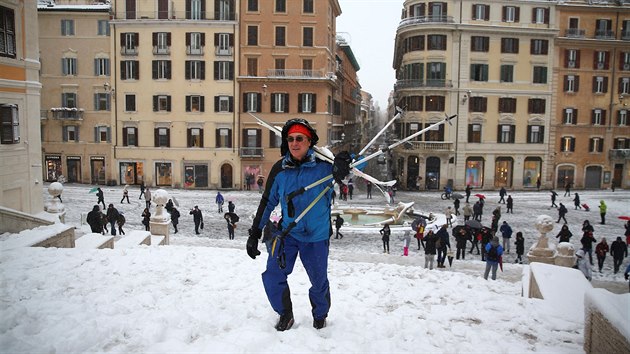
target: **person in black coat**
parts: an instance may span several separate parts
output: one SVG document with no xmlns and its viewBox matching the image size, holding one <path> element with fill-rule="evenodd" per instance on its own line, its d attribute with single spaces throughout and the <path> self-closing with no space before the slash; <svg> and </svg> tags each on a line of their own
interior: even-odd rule
<svg viewBox="0 0 630 354">
<path fill-rule="evenodd" d="M 100 187 L 96 189 L 98 190 L 97 191 L 96 195 L 98 199 L 97 200 L 97 204 L 102 203 L 104 210 L 106 207 L 106 206 L 104 202 L 104 194 Z"/>
<path fill-rule="evenodd" d="M 610 249 L 610 253 L 613 257 L 614 269 L 614 274 L 618 273 L 620 267 L 624 259 L 628 254 L 626 245 L 623 241 L 621 237 L 617 237 L 616 241 L 612 242 Z"/>
<path fill-rule="evenodd" d="M 467 204 L 469 202 L 469 198 L 471 194 L 472 188 L 470 185 L 467 185 L 465 189 L 466 201 Z"/>
<path fill-rule="evenodd" d="M 523 264 L 522 263 L 522 256 L 524 253 L 524 240 L 523 233 L 519 231 L 519 232 L 516 233 L 516 238 L 515 242 L 517 257 L 515 261 L 515 263 Z"/>
<path fill-rule="evenodd" d="M 556 238 L 559 238 L 559 243 L 566 242 L 570 242 L 570 238 L 573 236 L 567 225 L 563 225 L 560 231 L 557 235 Z"/>
<path fill-rule="evenodd" d="M 174 205 L 172 199 L 169 199 L 165 205 L 165 210 L 170 214 L 171 214 L 174 207 Z"/>
<path fill-rule="evenodd" d="M 448 225 L 444 224 L 438 231 L 436 235 L 439 237 L 439 241 L 436 242 L 437 256 L 437 268 L 445 268 L 444 262 L 446 259 L 447 248 L 449 249 L 451 248 L 450 243 L 450 237 L 447 230 Z"/>
<path fill-rule="evenodd" d="M 576 191 L 576 193 L 574 193 L 574 197 L 573 201 L 574 201 L 575 210 L 580 209 L 582 209 L 579 195 Z"/>
<path fill-rule="evenodd" d="M 511 195 L 508 195 L 506 206 L 507 210 L 506 213 L 512 213 L 513 215 L 513 197 L 512 199 Z"/>
<path fill-rule="evenodd" d="M 453 203 L 454 205 L 455 214 L 456 216 L 460 215 L 459 210 L 460 204 L 460 200 L 457 198 L 455 198 Z"/>
<path fill-rule="evenodd" d="M 388 224 L 385 224 L 383 228 L 379 231 L 382 236 L 383 246 L 384 249 L 384 253 L 389 253 L 389 243 L 391 232 L 390 228 Z"/>
<path fill-rule="evenodd" d="M 116 223 L 118 219 L 119 215 L 119 213 L 117 209 L 112 205 L 114 204 L 109 204 L 106 214 L 107 215 L 107 219 L 110 225 L 111 231 L 111 235 L 115 236 L 116 234 Z"/>
<path fill-rule="evenodd" d="M 148 208 L 145 208 L 142 214 L 142 223 L 145 227 L 145 231 L 150 231 L 150 222 L 151 214 Z"/>
<path fill-rule="evenodd" d="M 433 228 L 430 228 L 424 237 L 425 245 L 425 268 L 433 269 L 434 257 L 436 253 L 436 243 L 439 237 L 433 232 Z"/>
<path fill-rule="evenodd" d="M 467 243 L 470 237 L 469 234 L 470 230 L 467 226 L 457 225 L 453 230 L 453 235 L 456 241 L 456 259 L 459 260 L 460 258 L 460 252 L 461 254 L 461 258 L 465 260 L 465 255 L 466 251 Z"/>
<path fill-rule="evenodd" d="M 559 223 L 561 219 L 563 219 L 565 224 L 567 224 L 566 215 L 568 211 L 564 205 L 562 204 L 564 203 L 559 203 L 558 215 L 559 215 L 558 219 L 556 223 Z"/>
<path fill-rule="evenodd" d="M 94 205 L 93 210 L 88 213 L 87 216 L 86 221 L 90 227 L 92 232 L 95 233 L 99 233 L 99 234 L 103 232 L 103 229 L 101 221 L 101 213 L 99 205 Z"/>
<path fill-rule="evenodd" d="M 555 191 L 551 191 L 551 204 L 550 208 L 553 207 L 558 207 L 555 202 L 556 200 L 557 195 L 558 195 Z"/>
<path fill-rule="evenodd" d="M 195 206 L 194 209 L 190 210 L 189 215 L 193 215 L 193 219 L 195 227 L 195 232 L 196 234 L 200 234 L 199 229 L 203 221 L 202 213 L 198 208 L 198 206 Z"/>
<path fill-rule="evenodd" d="M 591 224 L 586 219 L 583 224 L 582 231 L 584 232 L 583 236 L 580 241 L 581 241 L 582 247 L 585 253 L 588 253 L 589 257 L 590 264 L 593 265 L 592 254 L 593 248 L 592 244 L 596 242 L 596 240 L 593 235 L 594 230 Z"/>
<path fill-rule="evenodd" d="M 235 209 L 235 204 L 231 201 L 229 201 L 228 204 L 228 212 L 230 213 L 234 213 Z"/>
<path fill-rule="evenodd" d="M 178 233 L 177 224 L 178 226 L 179 221 L 180 213 L 177 209 L 177 208 L 173 206 L 170 213 L 171 217 L 171 221 L 175 231 L 174 232 L 175 234 Z"/>
<path fill-rule="evenodd" d="M 344 222 L 344 219 L 339 215 L 337 215 L 335 221 L 335 226 L 336 232 L 335 239 L 341 239 L 343 238 L 343 234 L 339 233 L 341 232 L 339 231 L 342 226 Z"/>
</svg>

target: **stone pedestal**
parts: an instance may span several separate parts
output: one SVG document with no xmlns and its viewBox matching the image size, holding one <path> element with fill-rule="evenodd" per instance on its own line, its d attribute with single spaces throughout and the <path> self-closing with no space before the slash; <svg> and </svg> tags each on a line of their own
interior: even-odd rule
<svg viewBox="0 0 630 354">
<path fill-rule="evenodd" d="M 48 192 L 52 198 L 46 203 L 46 208 L 45 208 L 48 213 L 53 214 L 57 216 L 61 223 L 65 223 L 65 207 L 59 198 L 63 191 L 63 185 L 58 182 L 54 182 L 49 185 Z"/>
<path fill-rule="evenodd" d="M 169 246 L 170 242 L 169 235 L 170 230 L 169 226 L 171 221 L 168 213 L 164 211 L 164 206 L 169 198 L 168 192 L 162 189 L 159 189 L 152 193 L 152 199 L 156 206 L 156 210 L 155 214 L 151 216 L 150 223 L 150 231 L 152 235 L 157 235 L 164 236 L 165 240 L 164 244 Z"/>
<path fill-rule="evenodd" d="M 555 260 L 555 265 L 566 267 L 573 267 L 576 263 L 575 248 L 571 243 L 567 242 L 563 242 L 558 244 L 556 257 Z"/>
<path fill-rule="evenodd" d="M 527 255 L 530 263 L 535 262 L 550 264 L 555 264 L 555 258 L 556 254 L 555 245 L 550 245 L 549 240 L 546 234 L 553 230 L 554 222 L 552 218 L 546 215 L 541 215 L 537 217 L 535 225 L 540 234 L 539 238 L 537 243 L 531 247 Z"/>
</svg>

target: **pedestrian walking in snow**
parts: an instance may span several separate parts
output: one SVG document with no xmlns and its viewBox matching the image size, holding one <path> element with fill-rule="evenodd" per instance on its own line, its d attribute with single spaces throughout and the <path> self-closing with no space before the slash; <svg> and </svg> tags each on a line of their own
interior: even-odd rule
<svg viewBox="0 0 630 354">
<path fill-rule="evenodd" d="M 96 194 L 97 198 L 97 204 L 102 203 L 104 210 L 106 207 L 104 201 L 104 194 L 101 188 L 99 187 L 98 186 Z"/>
<path fill-rule="evenodd" d="M 354 188 L 354 183 L 352 179 L 350 178 L 348 181 L 347 188 L 348 186 L 348 197 L 352 200 Z"/>
<path fill-rule="evenodd" d="M 471 255 L 473 251 L 475 248 L 477 251 L 477 255 L 480 255 L 480 251 L 479 244 L 482 238 L 482 235 L 481 230 L 474 230 L 473 228 L 473 232 L 471 232 L 472 236 L 470 240 L 471 242 L 471 248 L 469 252 Z"/>
<path fill-rule="evenodd" d="M 467 243 L 470 237 L 470 229 L 466 226 L 460 225 L 453 228 L 453 234 L 455 238 L 456 244 L 456 259 L 459 260 L 461 255 L 461 259 L 464 260 L 466 251 Z"/>
<path fill-rule="evenodd" d="M 447 220 L 447 225 L 451 227 L 453 226 L 452 221 L 453 216 L 453 212 L 450 206 L 445 210 L 446 222 Z"/>
<path fill-rule="evenodd" d="M 588 220 L 585 220 L 583 224 L 582 230 L 583 232 L 583 236 L 580 241 L 582 245 L 582 249 L 583 249 L 585 253 L 588 253 L 590 264 L 593 265 L 592 254 L 593 249 L 593 245 L 596 241 L 593 234 L 594 230 L 590 224 Z"/>
<path fill-rule="evenodd" d="M 567 224 L 566 215 L 568 211 L 564 205 L 562 204 L 564 203 L 559 203 L 558 214 L 559 215 L 558 219 L 556 223 L 559 223 L 561 219 L 564 220 L 564 223 Z"/>
<path fill-rule="evenodd" d="M 178 226 L 180 215 L 181 217 L 180 213 L 176 207 L 172 207 L 170 215 L 171 215 L 171 222 L 173 226 L 175 231 L 174 232 L 175 234 L 179 232 L 178 231 L 177 224 Z"/>
<path fill-rule="evenodd" d="M 139 199 L 140 201 L 143 197 L 145 193 L 145 186 L 144 181 L 141 181 L 140 188 L 140 192 Z"/>
<path fill-rule="evenodd" d="M 200 234 L 199 229 L 203 229 L 203 218 L 202 213 L 199 209 L 198 206 L 194 206 L 194 208 L 190 210 L 189 215 L 193 216 L 194 225 L 195 229 L 195 233 L 198 235 Z"/>
<path fill-rule="evenodd" d="M 536 183 L 537 192 L 538 191 L 540 191 L 541 183 L 541 179 L 542 178 L 538 177 Z"/>
<path fill-rule="evenodd" d="M 145 192 L 145 200 L 146 208 L 150 209 L 151 205 L 151 192 L 149 187 L 146 187 Z"/>
<path fill-rule="evenodd" d="M 218 213 L 223 213 L 223 209 L 224 199 L 223 195 L 219 192 L 218 191 L 215 199 L 215 203 L 217 204 L 218 209 Z"/>
<path fill-rule="evenodd" d="M 400 239 L 403 243 L 403 256 L 408 256 L 408 252 L 411 240 L 411 232 L 410 230 L 406 230 L 403 235 L 399 236 L 399 241 Z"/>
<path fill-rule="evenodd" d="M 123 213 L 119 212 L 118 219 L 117 217 L 116 223 L 118 227 L 119 235 L 125 235 L 125 233 L 123 229 L 123 227 L 126 221 L 125 217 L 124 217 Z"/>
<path fill-rule="evenodd" d="M 473 214 L 473 209 L 468 202 L 466 202 L 463 208 L 463 211 L 464 221 L 468 221 L 471 217 Z"/>
<path fill-rule="evenodd" d="M 466 201 L 464 202 L 469 203 L 469 199 L 471 194 L 472 188 L 470 185 L 471 184 L 468 184 L 465 189 Z"/>
<path fill-rule="evenodd" d="M 499 231 L 502 233 L 503 247 L 503 248 L 509 255 L 510 251 L 510 242 L 511 236 L 513 231 L 511 227 L 507 222 L 508 221 L 503 221 Z"/>
<path fill-rule="evenodd" d="M 576 191 L 576 193 L 574 193 L 574 197 L 573 201 L 574 201 L 575 210 L 579 209 L 583 209 L 582 208 L 579 195 Z"/>
<path fill-rule="evenodd" d="M 506 191 L 505 187 L 501 187 L 500 192 L 499 190 L 500 200 L 499 199 L 498 203 L 505 203 L 505 196 L 507 195 L 507 191 Z"/>
<path fill-rule="evenodd" d="M 605 224 L 606 219 L 605 219 L 607 211 L 607 206 L 603 200 L 600 200 L 599 208 L 600 212 L 601 221 L 600 224 Z"/>
<path fill-rule="evenodd" d="M 570 242 L 570 238 L 573 236 L 571 231 L 569 229 L 568 225 L 564 224 L 556 237 L 557 238 L 559 239 L 558 243 L 566 242 Z"/>
<path fill-rule="evenodd" d="M 490 271 L 492 271 L 492 280 L 496 280 L 496 275 L 498 266 L 501 261 L 501 257 L 503 253 L 503 247 L 499 243 L 499 238 L 496 236 L 494 236 L 491 241 L 485 246 L 486 260 L 486 266 L 484 274 L 484 279 L 488 279 Z"/>
<path fill-rule="evenodd" d="M 507 210 L 506 213 L 512 213 L 513 215 L 513 197 L 512 199 L 511 195 L 508 195 L 506 206 Z"/>
<path fill-rule="evenodd" d="M 445 268 L 444 261 L 446 260 L 447 250 L 450 250 L 451 246 L 450 245 L 449 235 L 447 229 L 447 224 L 443 224 L 436 234 L 438 236 L 438 240 L 436 241 L 437 259 L 437 268 Z"/>
<path fill-rule="evenodd" d="M 228 202 L 228 212 L 230 213 L 234 213 L 235 211 L 235 205 L 231 200 L 229 201 Z"/>
<path fill-rule="evenodd" d="M 516 233 L 516 237 L 515 244 L 517 256 L 515 263 L 523 264 L 522 263 L 522 256 L 524 253 L 524 245 L 525 239 L 524 241 L 523 233 L 519 231 L 519 232 Z"/>
<path fill-rule="evenodd" d="M 130 204 L 128 193 L 128 187 L 126 184 L 125 187 L 123 189 L 123 196 L 120 202 L 121 204 L 126 199 L 128 204 Z"/>
<path fill-rule="evenodd" d="M 262 194 L 263 192 L 263 187 L 264 181 L 263 176 L 258 176 L 257 183 L 259 193 Z"/>
<path fill-rule="evenodd" d="M 343 234 L 339 233 L 341 232 L 339 231 L 342 226 L 344 222 L 344 219 L 338 214 L 335 219 L 335 226 L 336 232 L 335 239 L 341 239 L 343 238 Z"/>
<path fill-rule="evenodd" d="M 107 220 L 109 221 L 111 230 L 111 235 L 115 236 L 116 234 L 116 224 L 119 214 L 118 209 L 114 208 L 113 204 L 109 204 L 106 215 L 107 215 Z"/>
<path fill-rule="evenodd" d="M 454 206 L 454 208 L 455 216 L 456 216 L 460 215 L 459 210 L 460 204 L 460 200 L 457 198 L 455 198 L 453 202 Z"/>
<path fill-rule="evenodd" d="M 143 210 L 142 217 L 142 223 L 145 227 L 145 231 L 150 231 L 150 222 L 151 214 L 148 208 L 146 208 Z"/>
<path fill-rule="evenodd" d="M 598 269 L 601 274 L 602 270 L 606 256 L 607 255 L 609 251 L 609 247 L 607 243 L 606 238 L 602 238 L 600 242 L 596 245 L 595 252 L 597 257 L 598 265 Z"/>
<path fill-rule="evenodd" d="M 565 192 L 564 197 L 566 197 L 571 195 L 571 190 L 572 182 L 568 181 L 565 184 Z"/>
<path fill-rule="evenodd" d="M 552 189 L 551 194 L 551 204 L 550 208 L 553 207 L 558 207 L 555 202 L 558 194 L 554 191 Z"/>
<path fill-rule="evenodd" d="M 102 234 L 103 230 L 101 220 L 101 213 L 99 205 L 94 205 L 93 209 L 87 214 L 86 221 L 90 227 L 92 233 L 97 233 Z"/>
<path fill-rule="evenodd" d="M 383 253 L 388 253 L 389 255 L 389 244 L 391 232 L 390 228 L 388 224 L 385 224 L 383 228 L 379 231 L 382 236 L 383 247 L 384 251 Z"/>
<path fill-rule="evenodd" d="M 616 241 L 612 243 L 610 248 L 610 252 L 613 257 L 613 266 L 614 264 L 613 270 L 615 274 L 618 273 L 620 267 L 625 257 L 627 257 L 628 253 L 626 244 L 623 242 L 621 237 L 617 237 Z"/>
<path fill-rule="evenodd" d="M 434 260 L 436 253 L 436 244 L 438 237 L 434 232 L 434 228 L 429 228 L 424 238 L 425 242 L 425 268 L 432 270 L 433 268 Z"/>
<path fill-rule="evenodd" d="M 224 216 L 225 221 L 226 219 L 227 224 L 228 236 L 229 240 L 233 240 L 234 238 L 234 230 L 236 226 L 236 225 L 233 221 L 233 220 L 231 216 L 232 213 L 226 213 Z"/>
<path fill-rule="evenodd" d="M 367 199 L 372 199 L 372 183 L 370 181 L 366 181 L 366 187 L 367 195 Z"/>
</svg>

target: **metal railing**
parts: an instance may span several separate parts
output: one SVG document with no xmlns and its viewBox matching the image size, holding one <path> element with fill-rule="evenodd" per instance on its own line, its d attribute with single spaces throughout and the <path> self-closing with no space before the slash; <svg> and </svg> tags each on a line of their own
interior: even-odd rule
<svg viewBox="0 0 630 354">
<path fill-rule="evenodd" d="M 445 15 L 433 15 L 429 16 L 419 16 L 407 18 L 401 21 L 398 27 L 399 29 L 405 27 L 411 26 L 419 24 L 423 24 L 432 23 L 430 24 L 439 23 L 454 23 L 453 17 Z"/>
<path fill-rule="evenodd" d="M 179 20 L 202 21 L 237 21 L 237 15 L 235 12 L 223 11 L 213 11 L 215 12 L 208 11 L 204 12 L 198 11 L 120 11 L 111 13 L 115 20 Z"/>
<path fill-rule="evenodd" d="M 278 78 L 282 77 L 291 78 L 322 78 L 326 77 L 326 76 L 323 70 L 316 70 L 294 69 L 271 69 L 267 70 L 267 77 L 274 77 Z"/>
<path fill-rule="evenodd" d="M 132 48 L 124 47 L 125 46 L 121 47 L 121 54 L 124 55 L 138 55 L 138 47 L 130 47 Z"/>
<path fill-rule="evenodd" d="M 63 108 L 54 108 L 50 109 L 53 119 L 61 119 L 78 120 L 82 120 L 84 111 L 83 109 L 73 108 L 61 107 Z"/>
<path fill-rule="evenodd" d="M 565 34 L 566 37 L 573 38 L 581 38 L 585 37 L 585 33 L 586 33 L 585 29 L 575 28 L 568 28 L 570 29 L 566 29 Z"/>
<path fill-rule="evenodd" d="M 610 30 L 596 30 L 595 33 L 595 38 L 600 39 L 615 39 L 615 35 L 614 31 Z"/>
<path fill-rule="evenodd" d="M 412 141 L 407 144 L 402 144 L 408 146 L 410 150 L 433 151 L 453 151 L 453 142 L 416 142 Z"/>
<path fill-rule="evenodd" d="M 189 55 L 204 55 L 204 47 L 202 46 L 198 48 L 195 48 L 191 46 L 187 46 L 186 49 L 186 54 Z"/>
<path fill-rule="evenodd" d="M 452 87 L 452 80 L 432 79 L 427 79 L 425 80 L 398 80 L 395 84 L 395 89 L 414 88 L 435 87 L 439 87 L 448 88 Z"/>
<path fill-rule="evenodd" d="M 160 55 L 169 55 L 170 53 L 170 47 L 168 46 L 164 47 L 158 46 L 153 46 L 153 54 Z"/>
<path fill-rule="evenodd" d="M 215 55 L 220 56 L 232 56 L 233 54 L 233 47 L 224 48 L 218 47 L 220 46 L 215 46 Z"/>
<path fill-rule="evenodd" d="M 246 157 L 255 158 L 260 158 L 264 157 L 264 149 L 260 147 L 241 147 L 240 150 L 240 157 L 241 157 L 248 158 Z"/>
<path fill-rule="evenodd" d="M 609 158 L 612 159 L 621 159 L 630 160 L 630 149 L 612 149 L 610 150 L 609 151 Z"/>
</svg>

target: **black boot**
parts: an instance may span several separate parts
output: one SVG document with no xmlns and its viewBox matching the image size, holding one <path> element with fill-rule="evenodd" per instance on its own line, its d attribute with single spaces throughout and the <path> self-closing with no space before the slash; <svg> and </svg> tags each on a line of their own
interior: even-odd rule
<svg viewBox="0 0 630 354">
<path fill-rule="evenodd" d="M 294 322 L 294 318 L 292 312 L 293 311 L 286 311 L 285 314 L 281 315 L 276 325 L 275 324 L 275 329 L 278 331 L 283 331 L 287 330 L 291 328 Z"/>
<path fill-rule="evenodd" d="M 319 319 L 321 320 L 315 319 L 313 321 L 313 327 L 318 330 L 323 328 L 326 327 L 326 320 L 325 318 L 323 319 Z"/>
</svg>

